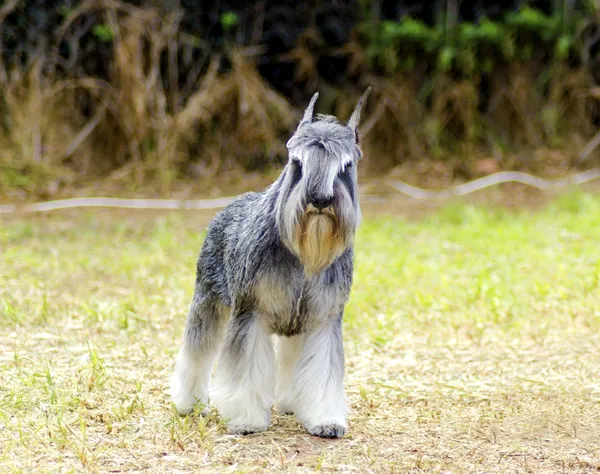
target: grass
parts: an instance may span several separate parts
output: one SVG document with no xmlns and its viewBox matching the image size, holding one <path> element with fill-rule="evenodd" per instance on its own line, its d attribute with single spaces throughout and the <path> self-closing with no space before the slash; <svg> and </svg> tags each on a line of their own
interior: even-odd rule
<svg viewBox="0 0 600 474">
<path fill-rule="evenodd" d="M 195 261 L 209 213 L 134 214 L 111 211 L 75 211 L 31 218 L 10 218 L 0 223 L 0 472 L 262 472 L 266 470 L 292 472 L 594 472 L 600 469 L 600 300 L 600 197 L 582 193 L 566 195 L 535 213 L 457 203 L 417 219 L 386 216 L 368 209 L 357 239 L 357 263 L 353 293 L 346 312 L 347 391 L 352 409 L 349 434 L 343 440 L 323 440 L 309 436 L 291 417 L 275 414 L 270 431 L 246 437 L 230 436 L 214 411 L 206 418 L 176 416 L 165 390 L 192 293 Z"/>
</svg>

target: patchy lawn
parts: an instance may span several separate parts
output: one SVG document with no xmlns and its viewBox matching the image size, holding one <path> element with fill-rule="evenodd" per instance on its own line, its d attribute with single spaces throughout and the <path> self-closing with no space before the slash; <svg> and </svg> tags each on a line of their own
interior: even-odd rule
<svg viewBox="0 0 600 474">
<path fill-rule="evenodd" d="M 349 435 L 338 441 L 310 437 L 292 417 L 274 414 L 271 430 L 242 438 L 229 435 L 214 411 L 208 418 L 177 416 L 165 392 L 192 295 L 195 263 L 208 215 L 204 213 L 137 214 L 112 211 L 74 211 L 37 217 L 0 219 L 0 467 L 2 472 L 132 472 L 263 472 L 268 469 L 289 472 L 588 472 L 600 470 L 600 198 L 581 193 L 564 196 L 542 210 L 516 212 L 457 203 L 415 221 L 367 213 L 357 239 L 357 265 L 353 293 L 346 312 L 347 391 L 352 409 Z"/>
</svg>

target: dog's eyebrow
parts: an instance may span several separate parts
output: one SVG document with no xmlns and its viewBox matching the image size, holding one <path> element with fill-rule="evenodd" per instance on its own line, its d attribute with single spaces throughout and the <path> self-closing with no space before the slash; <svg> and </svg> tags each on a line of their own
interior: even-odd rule
<svg viewBox="0 0 600 474">
<path fill-rule="evenodd" d="M 353 159 L 351 156 L 347 155 L 343 155 L 342 158 L 342 165 L 344 168 L 350 164 L 352 163 Z"/>
</svg>

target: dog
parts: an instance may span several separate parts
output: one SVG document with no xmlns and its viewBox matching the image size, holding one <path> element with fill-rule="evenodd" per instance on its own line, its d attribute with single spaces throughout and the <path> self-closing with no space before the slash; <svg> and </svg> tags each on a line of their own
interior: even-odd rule
<svg viewBox="0 0 600 474">
<path fill-rule="evenodd" d="M 189 414 L 199 402 L 207 413 L 209 396 L 232 433 L 247 434 L 268 430 L 273 404 L 280 411 L 293 414 L 312 436 L 340 438 L 347 432 L 347 404 L 344 389 L 344 355 L 342 335 L 342 318 L 352 285 L 354 237 L 360 218 L 357 178 L 357 164 L 362 156 L 358 130 L 362 108 L 370 92 L 368 87 L 346 124 L 333 116 L 313 114 L 318 92 L 313 96 L 296 130 L 287 143 L 289 159 L 278 179 L 262 192 L 245 193 L 216 215 L 208 227 L 197 264 L 195 289 L 185 331 L 183 346 L 178 354 L 170 385 L 170 394 L 179 414 Z M 214 379 L 209 389 L 213 365 L 220 353 Z M 271 336 L 277 336 L 277 346 Z"/>
</svg>

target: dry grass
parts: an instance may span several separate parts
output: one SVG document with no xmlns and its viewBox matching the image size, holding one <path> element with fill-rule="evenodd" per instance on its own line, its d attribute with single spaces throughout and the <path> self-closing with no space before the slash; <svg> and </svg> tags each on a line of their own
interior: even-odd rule
<svg viewBox="0 0 600 474">
<path fill-rule="evenodd" d="M 507 70 L 494 76 L 489 85 L 489 101 L 482 105 L 480 90 L 482 77 L 475 75 L 466 79 L 455 79 L 441 73 L 425 81 L 417 74 L 398 74 L 390 79 L 367 75 L 364 82 L 374 85 L 374 92 L 369 101 L 363 123 L 365 155 L 370 172 L 380 172 L 399 165 L 419 166 L 420 162 L 435 160 L 442 166 L 447 165 L 455 171 L 471 176 L 477 175 L 476 164 L 478 160 L 491 159 L 499 169 L 528 169 L 538 172 L 554 168 L 555 164 L 546 158 L 549 152 L 562 154 L 564 163 L 571 166 L 593 133 L 592 116 L 598 104 L 592 97 L 593 83 L 589 74 L 580 69 L 571 70 L 559 63 L 541 74 L 532 67 L 518 63 L 507 66 Z M 545 158 L 538 160 L 532 157 L 538 152 Z M 344 110 L 349 100 L 340 98 Z"/>
<path fill-rule="evenodd" d="M 73 212 L 35 218 L 3 220 L 0 227 L 0 465 L 3 472 L 333 472 L 597 472 L 600 468 L 599 308 L 597 295 L 600 278 L 600 199 L 584 193 L 564 197 L 536 213 L 507 211 L 464 204 L 451 205 L 415 221 L 381 215 L 368 208 L 358 237 L 356 281 L 345 317 L 345 341 L 348 363 L 347 389 L 352 409 L 349 435 L 341 440 L 324 440 L 308 436 L 292 417 L 275 414 L 270 431 L 242 438 L 229 435 L 214 411 L 208 418 L 176 416 L 165 391 L 191 295 L 195 261 L 209 213 L 135 214 L 116 212 Z"/>
<path fill-rule="evenodd" d="M 85 0 L 67 14 L 46 48 L 28 56 L 27 64 L 0 64 L 0 193 L 14 199 L 32 195 L 51 196 L 85 186 L 95 179 L 135 193 L 151 183 L 163 195 L 174 191 L 178 180 L 212 179 L 234 172 L 265 169 L 285 158 L 285 144 L 300 112 L 262 78 L 254 61 L 266 52 L 259 47 L 214 49 L 208 40 L 186 34 L 181 27 L 183 10 L 160 8 L 155 1 L 140 7 L 116 0 Z M 549 150 L 563 155 L 563 163 L 570 166 L 595 132 L 598 104 L 590 71 L 556 62 L 551 67 L 514 61 L 484 85 L 485 75 L 473 74 L 460 80 L 442 72 L 408 71 L 389 77 L 375 76 L 368 59 L 369 51 L 354 38 L 341 48 L 330 48 L 316 27 L 309 27 L 298 39 L 296 48 L 275 61 L 295 61 L 295 98 L 302 90 L 308 98 L 318 89 L 321 93 L 319 109 L 347 118 L 367 85 L 375 86 L 363 117 L 363 144 L 369 173 L 379 173 L 399 165 L 417 166 L 428 161 L 466 175 L 477 174 L 477 161 L 485 161 L 495 168 L 541 170 L 554 167 L 553 162 L 531 160 L 535 150 L 547 157 Z M 104 78 L 85 76 L 81 50 L 93 27 L 100 27 L 106 37 L 97 47 L 108 71 L 92 68 Z M 347 81 L 341 85 L 330 85 L 319 73 L 319 56 L 326 53 L 348 57 Z M 23 1 L 12 1 L 0 8 L 0 28 L 11 12 L 23 6 Z M 599 152 L 592 147 L 588 162 L 597 161 Z M 397 53 L 390 49 L 390 63 L 398 60 Z M 69 51 L 69 58 L 59 55 L 61 48 Z"/>
<path fill-rule="evenodd" d="M 188 90 L 180 90 L 178 80 L 177 54 L 186 51 L 202 49 L 202 43 L 179 30 L 181 11 L 175 10 L 167 15 L 153 8 L 140 9 L 117 0 L 85 1 L 67 16 L 60 28 L 59 39 L 66 36 L 77 20 L 91 13 L 101 16 L 112 37 L 112 60 L 108 81 L 90 77 L 64 79 L 57 72 L 56 57 L 42 57 L 26 67 L 15 67 L 0 79 L 0 192 L 17 189 L 40 194 L 54 194 L 59 188 L 70 185 L 77 176 L 77 184 L 101 176 L 133 189 L 149 182 L 157 184 L 162 193 L 169 192 L 177 175 L 210 177 L 225 168 L 229 171 L 245 166 L 254 167 L 267 165 L 283 154 L 284 141 L 299 115 L 288 102 L 262 79 L 253 63 L 254 50 L 229 48 L 224 54 L 208 58 L 204 67 L 199 67 Z M 224 61 L 231 65 L 225 72 L 222 67 Z"/>
</svg>

